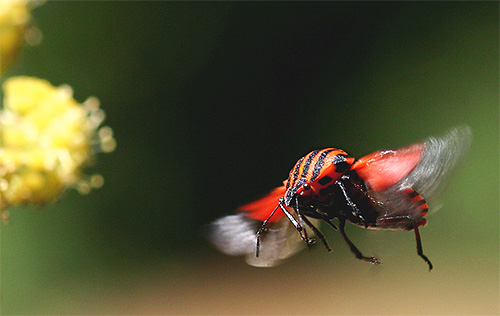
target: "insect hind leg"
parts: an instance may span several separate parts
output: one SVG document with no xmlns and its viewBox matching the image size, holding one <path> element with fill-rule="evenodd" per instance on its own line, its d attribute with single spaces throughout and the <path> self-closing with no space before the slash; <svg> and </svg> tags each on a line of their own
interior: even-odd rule
<svg viewBox="0 0 500 316">
<path fill-rule="evenodd" d="M 417 254 L 427 263 L 429 267 L 429 271 L 433 270 L 433 266 L 431 262 L 428 258 L 428 257 L 423 254 L 423 250 L 420 235 L 417 224 L 414 227 L 415 236 L 416 240 Z"/>
<path fill-rule="evenodd" d="M 423 249 L 420 234 L 418 228 L 421 224 L 417 220 L 413 219 L 410 215 L 398 215 L 396 216 L 384 217 L 380 220 L 380 224 L 387 226 L 394 225 L 394 227 L 399 227 L 397 225 L 402 228 L 409 230 L 413 229 L 415 234 L 417 253 L 429 266 L 429 271 L 433 269 L 433 265 L 426 255 L 423 254 Z M 421 219 L 425 222 L 425 220 Z"/>
</svg>

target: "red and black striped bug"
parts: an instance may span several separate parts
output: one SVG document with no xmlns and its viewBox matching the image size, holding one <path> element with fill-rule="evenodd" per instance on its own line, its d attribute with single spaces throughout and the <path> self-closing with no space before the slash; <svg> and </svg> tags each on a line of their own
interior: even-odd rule
<svg viewBox="0 0 500 316">
<path fill-rule="evenodd" d="M 276 188 L 267 196 L 238 208 L 239 213 L 218 219 L 210 225 L 209 237 L 216 247 L 223 252 L 230 255 L 246 255 L 246 260 L 250 265 L 267 267 L 274 266 L 297 252 L 304 244 L 308 246 L 314 243 L 310 230 L 317 236 L 328 250 L 332 250 L 323 235 L 315 225 L 320 220 L 337 229 L 332 220 L 338 218 L 338 229 L 350 249 L 358 259 L 378 264 L 379 260 L 375 256 L 365 257 L 345 234 L 345 222 L 369 229 L 414 230 L 416 241 L 417 253 L 428 265 L 430 271 L 433 267 L 429 259 L 424 255 L 418 228 L 426 224 L 424 217 L 428 211 L 428 200 L 437 196 L 442 190 L 450 175 L 463 159 L 471 143 L 472 134 L 469 127 L 463 126 L 451 130 L 441 137 L 430 137 L 424 141 L 400 149 L 378 151 L 356 160 L 340 149 L 330 148 L 312 151 L 297 161 L 282 186 Z"/>
</svg>

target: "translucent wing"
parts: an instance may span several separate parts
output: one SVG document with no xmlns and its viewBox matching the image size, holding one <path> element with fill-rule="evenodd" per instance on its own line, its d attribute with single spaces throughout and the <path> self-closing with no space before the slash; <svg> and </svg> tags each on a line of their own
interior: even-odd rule
<svg viewBox="0 0 500 316">
<path fill-rule="evenodd" d="M 217 249 L 226 254 L 231 255 L 244 255 L 247 263 L 250 265 L 258 267 L 272 267 L 278 265 L 285 259 L 293 255 L 304 247 L 304 243 L 300 238 L 300 236 L 288 219 L 285 218 L 278 222 L 270 223 L 266 226 L 266 230 L 261 236 L 261 242 L 260 246 L 259 257 L 256 257 L 256 233 L 263 221 L 255 220 L 247 217 L 242 213 L 239 214 L 226 216 L 219 219 L 212 223 L 209 227 L 208 237 Z"/>
<path fill-rule="evenodd" d="M 410 193 L 409 189 L 415 191 L 431 204 L 433 212 L 439 208 L 437 198 L 444 188 L 453 172 L 463 161 L 471 145 L 472 133 L 468 126 L 461 126 L 452 129 L 440 137 L 430 137 L 423 142 L 395 150 L 376 152 L 360 159 L 353 168 L 366 183 L 371 195 L 385 206 L 388 216 L 395 214 L 407 214 L 422 210 L 419 204 L 415 200 L 415 195 Z"/>
<path fill-rule="evenodd" d="M 472 139 L 472 130 L 467 126 L 460 126 L 452 129 L 440 137 L 430 137 L 424 142 L 425 148 L 421 160 L 411 173 L 402 179 L 397 185 L 402 188 L 411 187 L 427 199 L 431 199 L 436 197 L 441 193 L 449 179 L 455 169 L 463 163 L 471 145 Z"/>
</svg>

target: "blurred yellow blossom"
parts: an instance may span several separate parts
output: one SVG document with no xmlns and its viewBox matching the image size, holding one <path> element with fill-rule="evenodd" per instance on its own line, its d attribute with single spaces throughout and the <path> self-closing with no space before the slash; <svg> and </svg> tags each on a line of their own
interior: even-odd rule
<svg viewBox="0 0 500 316">
<path fill-rule="evenodd" d="M 99 107 L 99 101 L 93 97 L 80 104 L 74 100 L 72 91 L 69 86 L 54 87 L 47 81 L 31 77 L 12 77 L 3 84 L 4 98 L 4 109 L 0 111 L 0 213 L 10 206 L 25 203 L 41 204 L 53 200 L 67 187 L 74 187 L 82 193 L 87 193 L 91 188 L 102 186 L 103 180 L 100 175 L 84 176 L 83 167 L 91 161 L 95 153 L 113 151 L 116 144 L 110 127 L 99 127 L 106 115 Z"/>
<path fill-rule="evenodd" d="M 25 41 L 31 44 L 37 44 L 41 39 L 41 32 L 30 25 L 31 19 L 30 10 L 34 7 L 43 3 L 45 1 L 31 0 L 0 0 L 0 74 L 5 72 L 5 71 L 13 62 L 19 53 Z"/>
</svg>

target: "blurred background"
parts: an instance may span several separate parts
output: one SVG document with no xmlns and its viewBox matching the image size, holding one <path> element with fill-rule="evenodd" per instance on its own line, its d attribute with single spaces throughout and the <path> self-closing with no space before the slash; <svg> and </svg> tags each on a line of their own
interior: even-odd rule
<svg viewBox="0 0 500 316">
<path fill-rule="evenodd" d="M 37 47 L 27 47 L 6 76 L 25 75 L 41 77 L 56 85 L 70 83 L 79 102 L 95 94 L 108 115 L 105 123 L 113 128 L 119 147 L 110 155 L 101 155 L 93 169 L 105 177 L 105 186 L 85 197 L 72 190 L 50 205 L 11 208 L 9 225 L 1 225 L 1 313 L 5 315 L 77 314 L 399 314 L 499 314 L 499 4 L 495 2 L 274 2 L 57 2 L 48 2 L 33 11 L 35 25 L 43 32 L 43 42 Z M 206 224 L 280 185 L 298 158 L 315 148 L 339 147 L 357 158 L 378 149 L 403 146 L 465 123 L 472 127 L 475 139 L 467 162 L 449 185 L 442 209 L 428 218 L 428 225 L 421 230 L 424 250 L 435 266 L 432 273 L 416 254 L 413 232 L 369 231 L 349 225 L 346 232 L 365 255 L 376 255 L 384 263 L 376 267 L 355 259 L 336 231 L 322 227 L 334 251 L 328 254 L 320 244 L 291 258 L 285 264 L 268 270 L 247 266 L 242 258 L 225 256 L 214 250 L 201 234 Z"/>
</svg>

